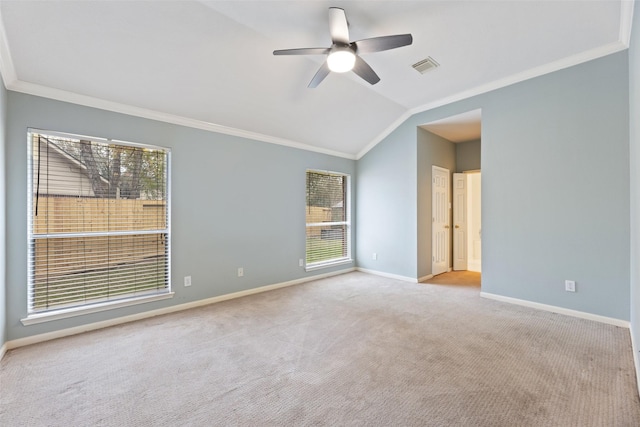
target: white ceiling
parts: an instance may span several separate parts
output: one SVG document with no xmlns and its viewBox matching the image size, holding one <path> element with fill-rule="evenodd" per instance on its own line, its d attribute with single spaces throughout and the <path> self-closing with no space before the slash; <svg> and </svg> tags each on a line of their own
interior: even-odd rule
<svg viewBox="0 0 640 427">
<path fill-rule="evenodd" d="M 411 114 L 627 48 L 633 3 L 625 0 L 581 1 L 456 1 L 51 1 L 0 1 L 0 70 L 9 89 L 211 130 L 358 159 Z M 344 7 L 349 21 L 351 40 L 409 32 L 415 40 L 411 46 L 362 56 L 382 78 L 378 84 L 372 87 L 352 73 L 329 75 L 317 89 L 306 88 L 324 57 L 272 56 L 273 49 L 330 46 L 327 17 L 329 6 Z M 439 62 L 441 67 L 421 75 L 410 65 L 429 56 Z"/>
<path fill-rule="evenodd" d="M 476 140 L 481 138 L 481 109 L 475 110 L 448 117 L 422 125 L 420 127 L 455 143 Z"/>
</svg>

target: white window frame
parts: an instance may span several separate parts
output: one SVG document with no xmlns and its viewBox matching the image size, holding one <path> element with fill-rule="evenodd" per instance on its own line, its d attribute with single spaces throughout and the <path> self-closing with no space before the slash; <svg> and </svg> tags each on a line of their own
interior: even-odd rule
<svg viewBox="0 0 640 427">
<path fill-rule="evenodd" d="M 306 250 L 307 233 L 306 232 L 309 227 L 324 227 L 338 225 L 344 225 L 346 237 L 346 255 L 342 257 L 310 263 L 305 263 L 305 271 L 310 271 L 345 264 L 353 263 L 352 255 L 351 228 L 351 176 L 345 173 L 313 169 L 308 169 L 305 173 L 305 191 L 307 190 L 306 186 L 308 172 L 342 176 L 346 181 L 345 199 L 343 202 L 345 210 L 345 221 L 313 223 L 305 223 L 305 261 L 307 257 Z M 307 202 L 305 196 L 305 211 L 307 207 Z"/>
<path fill-rule="evenodd" d="M 165 198 L 166 210 L 166 228 L 152 232 L 166 235 L 167 288 L 157 293 L 146 295 L 137 295 L 99 302 L 89 302 L 85 304 L 70 307 L 56 308 L 45 311 L 36 311 L 32 305 L 31 299 L 27 297 L 27 317 L 20 320 L 26 326 L 61 319 L 145 303 L 173 298 L 174 294 L 171 281 L 171 152 L 170 148 L 147 144 L 143 144 L 61 132 L 29 128 L 27 132 L 27 144 L 28 150 L 27 163 L 27 261 L 36 253 L 31 244 L 34 239 L 53 237 L 75 237 L 105 235 L 141 234 L 140 230 L 128 232 L 119 231 L 94 233 L 72 233 L 67 236 L 62 234 L 50 235 L 37 234 L 33 232 L 33 151 L 31 136 L 33 133 L 57 137 L 86 140 L 99 143 L 151 149 L 164 151 L 167 155 L 166 174 L 166 194 Z M 28 261 L 27 266 L 27 294 L 31 294 L 34 283 L 33 271 Z"/>
</svg>

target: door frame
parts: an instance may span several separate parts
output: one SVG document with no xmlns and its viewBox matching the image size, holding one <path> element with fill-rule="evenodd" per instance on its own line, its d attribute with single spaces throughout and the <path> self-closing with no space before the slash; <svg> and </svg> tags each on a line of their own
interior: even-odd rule
<svg viewBox="0 0 640 427">
<path fill-rule="evenodd" d="M 472 228 L 469 217 L 467 223 L 469 227 L 467 231 L 469 236 L 467 241 L 469 245 L 467 253 L 468 253 L 467 268 L 468 271 L 481 272 L 482 268 L 482 251 L 481 253 L 482 239 L 481 235 L 482 229 L 482 215 L 481 208 L 479 213 L 480 217 L 480 228 L 478 229 L 480 244 L 479 250 L 480 254 L 478 259 L 469 257 L 471 253 L 474 249 L 475 245 L 471 234 Z M 468 183 L 470 178 L 475 175 L 480 177 L 482 181 L 482 170 L 480 169 L 465 171 L 463 172 L 469 176 Z M 482 183 L 479 190 L 479 195 L 480 207 L 482 204 Z M 477 211 L 478 207 L 468 199 L 470 207 Z M 470 195 L 476 193 L 471 190 L 470 183 L 467 189 Z"/>
</svg>

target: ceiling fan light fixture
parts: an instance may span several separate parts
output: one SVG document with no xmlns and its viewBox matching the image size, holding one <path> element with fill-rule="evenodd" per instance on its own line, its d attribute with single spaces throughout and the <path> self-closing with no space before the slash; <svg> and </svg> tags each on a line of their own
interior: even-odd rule
<svg viewBox="0 0 640 427">
<path fill-rule="evenodd" d="M 328 56 L 327 61 L 328 68 L 333 72 L 342 73 L 352 70 L 355 64 L 356 57 L 353 51 L 347 47 L 342 48 L 334 48 Z"/>
<path fill-rule="evenodd" d="M 329 28 L 332 44 L 327 48 L 305 48 L 274 50 L 273 55 L 327 55 L 326 60 L 322 64 L 308 85 L 309 88 L 316 88 L 330 72 L 343 73 L 351 71 L 370 84 L 374 85 L 379 82 L 380 78 L 371 67 L 358 53 L 368 53 L 384 51 L 413 44 L 413 38 L 411 34 L 400 34 L 376 37 L 354 41 L 350 41 L 349 32 L 349 25 L 343 8 L 329 7 Z"/>
</svg>

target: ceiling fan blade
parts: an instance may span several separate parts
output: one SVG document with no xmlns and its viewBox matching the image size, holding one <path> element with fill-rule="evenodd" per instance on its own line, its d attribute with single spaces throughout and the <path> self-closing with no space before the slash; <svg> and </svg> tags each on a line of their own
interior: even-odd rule
<svg viewBox="0 0 640 427">
<path fill-rule="evenodd" d="M 297 48 L 295 49 L 289 49 L 277 50 L 273 51 L 273 55 L 314 55 L 327 54 L 330 52 L 330 48 Z"/>
<path fill-rule="evenodd" d="M 402 34 L 400 35 L 383 36 L 365 39 L 354 42 L 357 48 L 357 53 L 367 53 L 388 50 L 412 44 L 413 39 L 411 34 Z"/>
<path fill-rule="evenodd" d="M 349 35 L 348 24 L 344 10 L 340 8 L 332 7 L 329 10 L 329 27 L 331 38 L 334 43 L 345 44 L 349 44 Z"/>
<path fill-rule="evenodd" d="M 311 81 L 308 86 L 308 88 L 314 88 L 318 86 L 325 78 L 329 73 L 330 71 L 328 67 L 326 60 L 318 70 Z"/>
<path fill-rule="evenodd" d="M 356 55 L 356 61 L 354 67 L 352 71 L 366 81 L 372 85 L 374 85 L 380 81 L 379 77 L 368 64 L 363 59 Z"/>
</svg>

